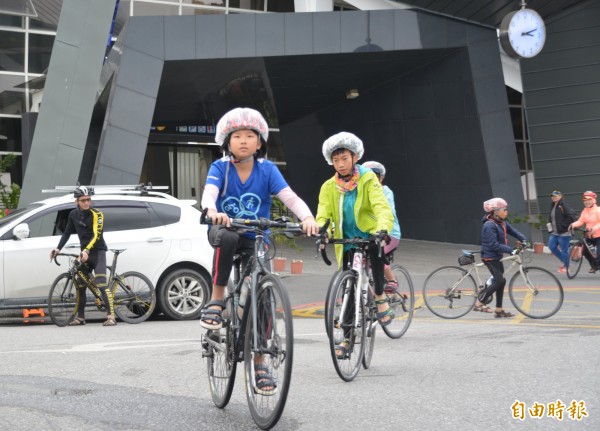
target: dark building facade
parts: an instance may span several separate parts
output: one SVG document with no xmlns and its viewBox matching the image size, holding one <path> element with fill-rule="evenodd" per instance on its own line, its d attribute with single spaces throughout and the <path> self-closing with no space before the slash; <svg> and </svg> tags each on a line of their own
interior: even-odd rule
<svg viewBox="0 0 600 431">
<path fill-rule="evenodd" d="M 495 30 L 419 11 L 381 11 L 181 17 L 132 17 L 122 32 L 112 59 L 113 74 L 92 182 L 106 184 L 132 183 L 139 180 L 151 128 L 158 122 L 157 113 L 170 112 L 170 120 L 182 124 L 194 123 L 209 130 L 226 110 L 242 104 L 264 111 L 271 127 L 279 131 L 291 186 L 316 210 L 319 185 L 334 172 L 321 156 L 321 144 L 329 135 L 346 129 L 361 137 L 367 146 L 364 158 L 382 161 L 388 168 L 387 184 L 395 191 L 404 237 L 454 242 L 476 242 L 480 234 L 481 201 L 497 194 L 506 197 L 514 211 L 525 210 Z M 345 97 L 349 89 L 357 89 L 360 97 L 350 100 Z"/>
<path fill-rule="evenodd" d="M 532 154 L 538 192 L 540 196 L 548 196 L 553 189 L 560 189 L 572 205 L 576 208 L 580 207 L 580 195 L 585 190 L 600 191 L 600 2 L 591 2 L 586 7 L 567 11 L 548 23 L 548 39 L 543 52 L 537 57 L 522 63 L 522 71 Z M 549 211 L 549 205 L 540 207 L 543 212 Z"/>
</svg>

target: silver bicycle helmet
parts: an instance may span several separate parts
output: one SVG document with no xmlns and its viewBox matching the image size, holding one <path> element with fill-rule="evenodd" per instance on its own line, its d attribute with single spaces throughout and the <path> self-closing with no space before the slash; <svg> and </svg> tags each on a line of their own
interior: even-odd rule
<svg viewBox="0 0 600 431">
<path fill-rule="evenodd" d="M 376 161 L 368 161 L 364 163 L 363 162 L 362 166 L 370 169 L 377 175 L 383 177 L 385 177 L 386 171 L 385 166 L 380 163 Z"/>
<path fill-rule="evenodd" d="M 347 132 L 340 132 L 330 137 L 323 142 L 322 152 L 325 159 L 329 165 L 333 165 L 332 154 L 336 150 L 344 148 L 357 155 L 359 160 L 361 159 L 364 153 L 364 149 L 362 141 L 354 134 Z"/>
</svg>

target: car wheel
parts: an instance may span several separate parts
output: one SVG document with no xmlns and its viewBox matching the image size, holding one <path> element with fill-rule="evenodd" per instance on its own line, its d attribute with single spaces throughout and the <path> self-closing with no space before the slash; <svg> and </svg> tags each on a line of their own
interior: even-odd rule
<svg viewBox="0 0 600 431">
<path fill-rule="evenodd" d="M 160 308 L 165 315 L 176 320 L 187 320 L 196 319 L 200 317 L 201 310 L 206 302 L 210 299 L 210 285 L 208 280 L 198 272 L 190 269 L 179 269 L 169 274 L 162 282 L 160 286 L 158 295 Z"/>
</svg>

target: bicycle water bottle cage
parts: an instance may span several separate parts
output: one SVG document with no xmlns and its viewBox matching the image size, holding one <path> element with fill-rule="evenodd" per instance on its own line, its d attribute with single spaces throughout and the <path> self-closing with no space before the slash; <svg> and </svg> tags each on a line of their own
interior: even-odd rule
<svg viewBox="0 0 600 431">
<path fill-rule="evenodd" d="M 459 265 L 463 266 L 471 264 L 475 262 L 475 258 L 473 254 L 469 252 L 463 250 L 463 254 L 458 258 L 458 261 Z"/>
</svg>

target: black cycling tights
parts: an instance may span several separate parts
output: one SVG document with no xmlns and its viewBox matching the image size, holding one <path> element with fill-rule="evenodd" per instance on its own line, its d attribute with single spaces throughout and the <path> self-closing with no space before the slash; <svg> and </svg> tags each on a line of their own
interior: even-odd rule
<svg viewBox="0 0 600 431">
<path fill-rule="evenodd" d="M 506 284 L 506 280 L 503 275 L 504 271 L 504 267 L 502 262 L 498 260 L 484 260 L 483 262 L 487 267 L 494 278 L 494 282 L 486 289 L 486 294 L 482 300 L 483 304 L 492 294 L 496 293 L 496 308 L 502 308 L 503 300 L 504 289 Z"/>
<path fill-rule="evenodd" d="M 107 283 L 106 252 L 102 250 L 90 254 L 87 262 L 81 264 L 78 273 L 79 276 L 89 282 L 92 269 L 95 272 L 94 281 L 89 284 L 98 290 L 95 292 L 100 295 L 106 307 L 107 314 L 114 315 L 114 304 L 112 292 L 108 288 Z M 86 289 L 80 287 L 77 291 L 77 316 L 83 318 L 85 314 L 85 309 L 87 300 Z"/>
</svg>

